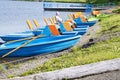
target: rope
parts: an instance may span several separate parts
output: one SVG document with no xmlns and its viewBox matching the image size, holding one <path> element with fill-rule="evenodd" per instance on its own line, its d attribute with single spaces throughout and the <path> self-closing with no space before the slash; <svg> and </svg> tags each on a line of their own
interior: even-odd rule
<svg viewBox="0 0 120 80">
<path fill-rule="evenodd" d="M 19 41 L 31 39 L 33 37 L 27 37 L 29 38 L 24 38 L 16 40 L 8 41 L 6 44 L 14 42 L 18 42 Z"/>
<path fill-rule="evenodd" d="M 23 47 L 35 39 L 41 37 L 43 35 L 39 35 L 35 37 L 32 37 L 32 39 L 28 41 L 14 49 L 7 53 L 2 56 L 2 58 L 3 58 L 14 52 Z"/>
</svg>

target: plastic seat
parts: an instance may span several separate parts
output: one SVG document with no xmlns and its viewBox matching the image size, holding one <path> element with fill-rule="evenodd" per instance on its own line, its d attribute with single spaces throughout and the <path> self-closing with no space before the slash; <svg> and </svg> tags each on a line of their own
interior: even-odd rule
<svg viewBox="0 0 120 80">
<path fill-rule="evenodd" d="M 56 24 L 51 24 L 49 25 L 48 26 L 48 27 L 50 31 L 52 34 L 53 35 L 55 36 L 60 35 L 60 34 L 55 25 Z"/>
</svg>

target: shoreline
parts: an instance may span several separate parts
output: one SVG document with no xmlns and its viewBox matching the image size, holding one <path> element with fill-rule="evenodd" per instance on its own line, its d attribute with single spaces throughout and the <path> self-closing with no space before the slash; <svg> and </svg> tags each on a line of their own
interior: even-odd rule
<svg viewBox="0 0 120 80">
<path fill-rule="evenodd" d="M 71 50 L 71 48 L 63 51 L 50 54 L 42 55 L 43 56 L 39 55 L 37 56 L 31 60 L 28 60 L 24 62 L 24 60 L 21 64 L 21 61 L 19 64 L 19 62 L 16 64 L 20 65 L 19 68 L 13 68 L 6 70 L 4 71 L 6 72 L 0 73 L 0 78 L 3 78 L 1 79 L 6 78 L 7 78 L 8 75 L 13 74 L 11 75 L 16 75 L 16 76 L 22 73 L 23 72 L 31 69 L 38 66 L 38 65 L 42 64 L 52 58 L 54 58 L 65 54 L 69 54 L 69 53 Z M 87 33 L 81 37 L 81 39 L 77 42 L 75 46 L 76 46 L 80 47 L 81 45 L 81 47 L 90 41 L 89 40 L 89 39 L 94 38 L 96 34 L 95 34 L 98 30 L 100 27 L 98 25 L 98 23 L 88 29 Z"/>
<path fill-rule="evenodd" d="M 41 64 L 42 64 L 52 58 L 54 58 L 60 56 L 64 54 L 68 54 L 69 51 L 71 51 L 71 49 L 67 49 L 69 50 L 64 50 L 66 51 L 56 53 L 44 55 L 45 56 L 39 56 L 34 59 L 36 60 L 25 61 L 24 63 L 20 63 L 20 64 L 19 68 L 15 69 L 17 68 L 13 69 L 9 69 L 4 72 L 5 73 L 0 73 L 1 74 L 3 75 L 0 75 L 1 76 L 0 79 L 1 77 L 4 78 L 6 77 L 7 79 L 8 75 L 13 73 L 15 75 L 21 74 L 19 73 L 22 72 L 26 70 L 26 71 L 31 69 Z M 88 32 L 84 35 L 76 45 L 77 46 L 81 46 L 89 42 L 90 39 L 94 39 L 95 37 L 95 32 L 101 27 L 97 25 L 99 24 L 95 24 L 95 26 L 91 27 L 90 28 Z M 15 79 L 10 79 L 13 80 Z M 39 80 L 39 76 L 38 79 Z M 26 78 L 25 80 L 27 80 Z M 17 73 L 19 74 L 16 74 Z"/>
</svg>

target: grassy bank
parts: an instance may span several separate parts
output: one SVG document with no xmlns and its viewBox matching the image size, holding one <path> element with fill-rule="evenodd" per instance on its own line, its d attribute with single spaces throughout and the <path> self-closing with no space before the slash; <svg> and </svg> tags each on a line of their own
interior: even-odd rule
<svg viewBox="0 0 120 80">
<path fill-rule="evenodd" d="M 103 34 L 111 33 L 120 32 L 120 14 L 116 14 L 112 16 L 107 18 L 103 18 L 103 19 L 100 23 L 101 27 L 102 25 L 100 32 L 98 33 Z"/>
<path fill-rule="evenodd" d="M 51 59 L 43 64 L 31 70 L 25 72 L 20 75 L 21 76 L 23 76 L 36 73 L 41 72 L 51 71 L 60 69 L 65 68 L 67 68 L 73 66 L 82 65 L 92 63 L 101 61 L 106 60 L 117 58 L 120 58 L 120 37 L 115 36 L 111 36 L 111 38 L 104 41 L 98 42 L 91 46 L 87 48 L 85 48 L 73 47 L 73 51 L 68 54 L 55 58 Z M 115 33 L 116 32 L 120 32 L 120 15 L 115 15 L 111 16 L 101 20 L 100 24 L 101 26 L 101 30 L 100 28 L 99 34 L 103 35 L 104 34 L 111 34 L 111 32 Z"/>
<path fill-rule="evenodd" d="M 120 8 L 118 8 L 116 9 L 111 12 L 116 13 L 120 14 Z"/>
</svg>

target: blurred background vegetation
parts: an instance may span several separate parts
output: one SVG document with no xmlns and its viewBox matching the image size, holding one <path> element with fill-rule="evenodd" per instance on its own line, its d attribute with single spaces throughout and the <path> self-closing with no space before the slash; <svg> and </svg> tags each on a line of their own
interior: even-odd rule
<svg viewBox="0 0 120 80">
<path fill-rule="evenodd" d="M 79 2 L 84 3 L 97 4 L 110 3 L 108 4 L 114 3 L 118 5 L 120 5 L 120 0 L 15 0 L 18 1 L 39 1 L 52 2 L 71 2 L 78 3 Z"/>
</svg>

